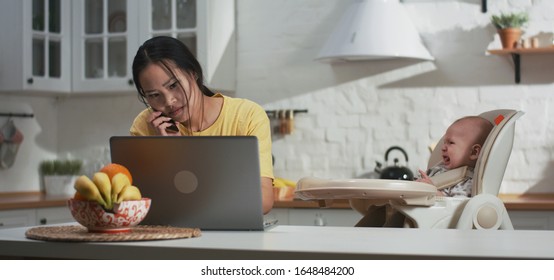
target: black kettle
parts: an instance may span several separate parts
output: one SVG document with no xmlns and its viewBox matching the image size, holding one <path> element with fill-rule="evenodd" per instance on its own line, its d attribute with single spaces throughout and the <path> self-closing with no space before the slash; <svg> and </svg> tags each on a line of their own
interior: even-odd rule
<svg viewBox="0 0 554 280">
<path fill-rule="evenodd" d="M 407 180 L 413 180 L 414 176 L 411 170 L 404 166 L 400 166 L 398 158 L 394 158 L 394 166 L 388 166 L 381 170 L 382 165 L 380 162 L 376 162 L 377 166 L 375 168 L 375 172 L 380 173 L 380 179 L 384 179 Z M 401 151 L 404 155 L 406 164 L 408 163 L 408 157 L 406 152 L 400 147 L 396 146 L 392 146 L 386 151 L 385 156 L 385 163 L 389 164 L 388 163 L 388 157 L 389 153 L 393 150 L 397 150 Z"/>
</svg>

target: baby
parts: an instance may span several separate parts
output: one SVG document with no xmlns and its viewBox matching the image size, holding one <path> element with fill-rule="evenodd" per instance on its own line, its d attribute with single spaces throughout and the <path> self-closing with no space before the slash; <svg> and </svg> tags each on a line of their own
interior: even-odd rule
<svg viewBox="0 0 554 280">
<path fill-rule="evenodd" d="M 443 137 L 442 156 L 442 161 L 434 167 L 432 167 L 426 172 L 419 170 L 421 178 L 415 181 L 433 184 L 430 177 L 449 170 L 464 166 L 468 166 L 468 175 L 463 181 L 451 187 L 437 191 L 437 195 L 453 197 L 456 196 L 463 196 L 467 197 L 471 196 L 473 172 L 475 166 L 483 145 L 493 126 L 491 122 L 479 116 L 468 116 L 457 120 L 449 127 Z"/>
<path fill-rule="evenodd" d="M 415 181 L 427 183 L 433 185 L 431 178 L 435 175 L 453 169 L 464 166 L 468 167 L 467 176 L 459 183 L 451 187 L 437 191 L 437 196 L 462 196 L 467 197 L 471 196 L 473 173 L 475 166 L 483 145 L 486 139 L 493 127 L 492 123 L 481 117 L 475 116 L 468 116 L 457 120 L 449 127 L 443 137 L 442 156 L 442 161 L 438 164 L 430 169 L 426 172 L 419 170 L 421 178 Z M 405 227 L 413 222 L 409 219 L 406 219 L 405 215 L 390 206 L 389 204 L 384 205 L 371 205 L 367 214 L 355 226 L 370 227 Z"/>
</svg>

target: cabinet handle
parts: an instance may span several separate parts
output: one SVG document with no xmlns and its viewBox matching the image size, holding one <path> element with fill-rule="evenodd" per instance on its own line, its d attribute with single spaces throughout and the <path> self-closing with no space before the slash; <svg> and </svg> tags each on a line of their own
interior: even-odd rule
<svg viewBox="0 0 554 280">
<path fill-rule="evenodd" d="M 129 85 L 132 86 L 134 85 L 134 83 L 133 79 L 129 79 L 128 82 Z"/>
<path fill-rule="evenodd" d="M 0 227 L 3 227 L 4 225 L 4 223 L 0 222 Z"/>
<path fill-rule="evenodd" d="M 33 84 L 34 81 L 33 78 L 28 78 L 27 81 L 28 84 Z"/>
<path fill-rule="evenodd" d="M 317 226 L 326 226 L 326 224 L 327 224 L 325 219 L 321 213 L 316 213 L 316 216 L 314 221 L 314 225 Z"/>
<path fill-rule="evenodd" d="M 41 225 L 46 225 L 47 223 L 47 219 L 45 218 L 41 218 L 43 219 L 39 219 L 41 220 L 39 221 Z"/>
</svg>

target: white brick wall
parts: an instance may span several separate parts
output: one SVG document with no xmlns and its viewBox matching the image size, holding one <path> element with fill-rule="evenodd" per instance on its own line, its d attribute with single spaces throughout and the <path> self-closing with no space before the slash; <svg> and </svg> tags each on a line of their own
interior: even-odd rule
<svg viewBox="0 0 554 280">
<path fill-rule="evenodd" d="M 295 117 L 296 129 L 292 136 L 275 135 L 273 149 L 276 159 L 275 176 L 297 179 L 306 176 L 319 176 L 327 178 L 350 178 L 362 176 L 374 169 L 376 160 L 383 162 L 386 149 L 393 145 L 404 147 L 409 156 L 409 167 L 415 172 L 417 168 L 425 168 L 429 154 L 427 146 L 440 138 L 449 124 L 459 117 L 499 108 L 512 108 L 527 112 L 516 126 L 516 139 L 501 191 L 505 193 L 536 192 L 554 192 L 554 157 L 554 128 L 552 107 L 554 92 L 554 55 L 522 57 L 522 85 L 515 85 L 512 62 L 506 57 L 486 55 L 486 49 L 499 47 L 499 42 L 495 30 L 489 24 L 490 15 L 499 11 L 529 10 L 531 20 L 525 36 L 554 32 L 554 1 L 489 1 L 489 13 L 480 13 L 480 1 L 403 1 L 425 43 L 436 58 L 434 62 L 409 63 L 404 61 L 361 62 L 327 65 L 313 60 L 350 1 L 321 0 L 283 1 L 238 0 L 238 96 L 250 98 L 261 103 L 268 109 L 309 109 L 309 114 L 300 114 Z"/>
</svg>

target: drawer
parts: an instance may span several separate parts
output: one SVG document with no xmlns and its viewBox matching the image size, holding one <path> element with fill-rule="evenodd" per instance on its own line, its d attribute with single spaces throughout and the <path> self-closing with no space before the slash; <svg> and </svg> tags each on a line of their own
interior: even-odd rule
<svg viewBox="0 0 554 280">
<path fill-rule="evenodd" d="M 24 210 L 14 210 L 0 211 L 0 228 L 5 228 L 22 227 L 31 226 L 35 225 L 36 217 L 36 213 L 35 209 L 26 209 Z"/>
<path fill-rule="evenodd" d="M 68 207 L 51 207 L 47 208 L 36 208 L 36 225 L 44 225 L 62 223 L 74 222 L 75 221 L 71 214 L 71 213 Z"/>
<path fill-rule="evenodd" d="M 290 225 L 300 225 L 323 226 L 338 226 L 353 227 L 362 217 L 359 213 L 351 209 L 289 209 L 289 214 L 288 218 Z"/>
<path fill-rule="evenodd" d="M 515 230 L 554 230 L 554 211 L 516 211 L 512 210 L 507 212 L 508 213 Z"/>
</svg>

